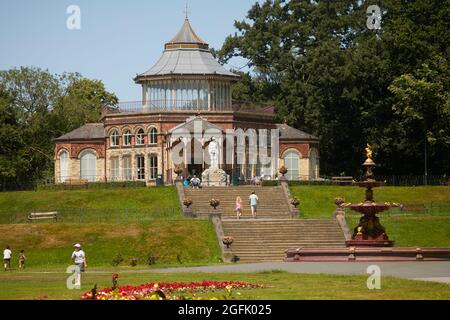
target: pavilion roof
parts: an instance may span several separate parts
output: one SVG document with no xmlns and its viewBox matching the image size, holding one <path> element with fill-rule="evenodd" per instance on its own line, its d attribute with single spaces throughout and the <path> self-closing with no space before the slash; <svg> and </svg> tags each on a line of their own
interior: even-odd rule
<svg viewBox="0 0 450 320">
<path fill-rule="evenodd" d="M 280 131 L 280 139 L 288 139 L 309 140 L 319 140 L 319 138 L 313 135 L 309 134 L 305 132 L 292 127 L 286 124 L 276 124 L 277 127 Z"/>
<path fill-rule="evenodd" d="M 103 123 L 88 123 L 74 130 L 55 139 L 56 141 L 75 140 L 82 140 L 101 139 L 105 138 L 104 128 Z"/>
</svg>

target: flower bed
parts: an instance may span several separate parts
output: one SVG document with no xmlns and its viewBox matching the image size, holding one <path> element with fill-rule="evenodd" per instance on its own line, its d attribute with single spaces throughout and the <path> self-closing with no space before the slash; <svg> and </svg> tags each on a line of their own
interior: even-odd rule
<svg viewBox="0 0 450 320">
<path fill-rule="evenodd" d="M 232 298 L 232 289 L 245 289 L 260 288 L 263 286 L 237 281 L 204 281 L 202 282 L 195 282 L 185 283 L 181 282 L 159 283 L 150 283 L 137 286 L 119 286 L 115 291 L 110 288 L 105 288 L 96 292 L 95 297 L 91 291 L 85 292 L 80 299 L 85 300 L 192 300 L 201 300 L 206 298 L 197 296 L 198 293 L 207 293 L 216 292 L 224 289 L 226 294 L 221 298 L 226 299 Z M 218 299 L 214 297 L 211 299 Z"/>
</svg>

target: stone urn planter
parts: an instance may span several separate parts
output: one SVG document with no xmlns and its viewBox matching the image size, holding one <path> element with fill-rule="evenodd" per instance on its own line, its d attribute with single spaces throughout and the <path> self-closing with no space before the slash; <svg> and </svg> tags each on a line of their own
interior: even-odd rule
<svg viewBox="0 0 450 320">
<path fill-rule="evenodd" d="M 214 210 L 218 209 L 217 208 L 220 204 L 220 200 L 214 198 L 210 200 L 210 206 L 213 207 Z"/>
<path fill-rule="evenodd" d="M 341 197 L 336 197 L 334 200 L 335 205 L 339 207 L 343 204 L 345 203 L 345 198 Z"/>
<path fill-rule="evenodd" d="M 284 165 L 279 168 L 279 172 L 280 172 L 282 176 L 278 179 L 282 180 L 286 180 L 285 174 L 289 171 L 288 170 Z"/>
<path fill-rule="evenodd" d="M 192 205 L 192 200 L 189 198 L 185 198 L 183 201 L 183 205 L 187 206 L 185 207 L 188 208 Z"/>
<path fill-rule="evenodd" d="M 226 246 L 228 250 L 230 246 L 234 241 L 233 237 L 229 236 L 224 236 L 222 240 L 222 242 L 225 246 L 226 244 Z"/>
<path fill-rule="evenodd" d="M 292 200 L 291 198 L 291 201 L 290 201 L 292 205 L 296 208 L 299 206 L 300 202 L 301 201 L 297 198 L 295 196 Z"/>
<path fill-rule="evenodd" d="M 173 170 L 176 175 L 177 173 L 177 180 L 179 180 L 180 176 L 180 175 L 183 171 L 183 168 L 179 165 L 178 165 L 173 169 L 175 170 Z"/>
</svg>

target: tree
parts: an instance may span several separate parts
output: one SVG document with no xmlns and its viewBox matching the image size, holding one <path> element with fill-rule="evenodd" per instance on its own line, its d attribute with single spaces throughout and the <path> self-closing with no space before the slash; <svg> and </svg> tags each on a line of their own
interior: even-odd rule
<svg viewBox="0 0 450 320">
<path fill-rule="evenodd" d="M 379 174 L 389 174 L 422 173 L 421 161 L 415 157 L 407 160 L 412 166 L 404 166 L 406 155 L 401 152 L 417 143 L 405 134 L 404 122 L 400 121 L 393 106 L 398 97 L 389 88 L 392 82 L 406 72 L 411 73 L 424 63 L 429 63 L 438 55 L 448 60 L 447 49 L 450 36 L 448 19 L 449 7 L 436 0 L 425 3 L 418 1 L 385 0 L 379 3 L 383 13 L 381 30 L 369 30 L 366 25 L 367 17 L 366 10 L 371 1 L 331 0 L 310 1 L 306 0 L 278 1 L 255 3 L 248 12 L 246 20 L 234 22 L 238 33 L 226 38 L 224 45 L 216 54 L 223 63 L 236 56 L 240 56 L 250 61 L 249 65 L 256 73 L 250 72 L 251 78 L 245 78 L 236 86 L 251 99 L 262 98 L 275 102 L 278 120 L 287 120 L 289 124 L 320 137 L 321 167 L 323 173 L 333 175 L 344 171 L 348 174 L 358 174 L 365 144 L 369 141 L 375 148 Z M 265 96 L 253 88 L 264 87 L 260 82 L 265 82 L 272 90 L 265 91 Z M 442 163 L 434 169 L 440 174 L 449 169 Z M 436 74 L 448 74 L 448 65 Z M 441 117 L 442 113 L 434 112 L 433 117 Z M 429 121 L 439 121 L 433 118 Z"/>
<path fill-rule="evenodd" d="M 433 66 L 424 64 L 412 74 L 407 73 L 396 78 L 388 88 L 395 96 L 395 100 L 393 106 L 393 110 L 397 120 L 403 130 L 398 138 L 403 142 L 400 146 L 402 154 L 410 158 L 415 159 L 414 163 L 431 160 L 430 167 L 449 165 L 448 157 L 446 157 L 450 152 L 450 104 L 449 83 L 448 78 L 443 77 L 443 71 L 448 70 L 445 59 L 437 57 Z"/>
<path fill-rule="evenodd" d="M 108 92 L 101 81 L 81 78 L 78 74 L 74 77 L 72 75 L 61 97 L 60 103 L 55 108 L 53 112 L 60 126 L 58 133 L 60 135 L 73 130 L 86 123 L 98 122 L 100 120 L 101 110 L 104 105 L 113 105 L 117 103 L 119 99 L 113 94 Z"/>
<path fill-rule="evenodd" d="M 3 186 L 16 187 L 26 186 L 38 179 L 53 176 L 54 139 L 63 134 L 72 130 L 88 121 L 98 121 L 103 103 L 114 103 L 118 100 L 114 95 L 106 91 L 102 83 L 97 80 L 84 79 L 78 74 L 65 73 L 61 75 L 52 75 L 47 71 L 36 68 L 23 68 L 0 71 L 0 181 Z"/>
</svg>

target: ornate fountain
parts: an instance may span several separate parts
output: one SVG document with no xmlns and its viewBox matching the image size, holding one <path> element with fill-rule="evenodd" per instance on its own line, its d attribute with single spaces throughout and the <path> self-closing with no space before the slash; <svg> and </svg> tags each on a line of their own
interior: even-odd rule
<svg viewBox="0 0 450 320">
<path fill-rule="evenodd" d="M 361 181 L 354 181 L 353 185 L 366 188 L 365 197 L 365 201 L 358 203 L 342 203 L 340 206 L 344 208 L 349 208 L 354 211 L 361 213 L 363 215 L 360 220 L 359 225 L 355 227 L 353 235 L 351 239 L 346 241 L 346 245 L 349 247 L 365 246 L 376 247 L 391 247 L 394 245 L 394 241 L 390 240 L 377 215 L 382 212 L 388 210 L 392 207 L 398 207 L 400 204 L 385 202 L 375 202 L 374 199 L 373 188 L 384 185 L 384 181 L 375 181 L 373 171 L 376 165 L 372 159 L 372 147 L 367 143 L 366 152 L 367 158 L 363 164 L 365 168 L 365 180 Z"/>
<path fill-rule="evenodd" d="M 385 185 L 380 181 L 375 181 L 373 171 L 376 165 L 372 159 L 372 148 L 367 144 L 366 152 L 367 158 L 363 165 L 365 168 L 365 176 L 364 180 L 358 182 L 354 181 L 353 185 L 366 188 L 365 197 L 365 201 L 358 203 L 346 203 L 343 197 L 335 198 L 335 204 L 339 207 L 335 212 L 335 217 L 346 238 L 345 242 L 347 247 L 339 246 L 321 247 L 292 247 L 285 250 L 285 256 L 284 261 L 291 262 L 307 262 L 352 261 L 370 262 L 383 261 L 450 261 L 450 248 L 437 248 L 431 247 L 427 248 L 415 247 L 393 247 L 394 241 L 390 240 L 377 215 L 382 212 L 388 210 L 392 207 L 396 207 L 400 204 L 385 202 L 374 202 L 373 188 Z M 351 235 L 348 229 L 343 208 L 348 208 L 362 214 L 359 224 Z"/>
</svg>

